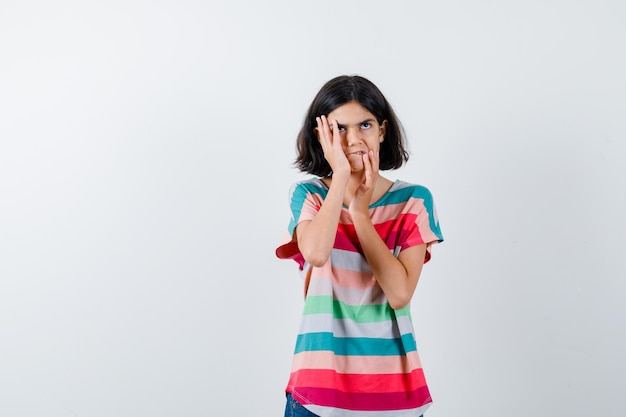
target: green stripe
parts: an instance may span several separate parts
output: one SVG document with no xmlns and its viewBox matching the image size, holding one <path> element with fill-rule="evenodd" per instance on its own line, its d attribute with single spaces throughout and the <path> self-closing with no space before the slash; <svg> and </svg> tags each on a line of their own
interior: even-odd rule
<svg viewBox="0 0 626 417">
<path fill-rule="evenodd" d="M 410 316 L 410 309 L 408 305 L 401 309 L 394 311 L 388 303 L 382 304 L 359 305 L 355 306 L 346 304 L 338 300 L 334 300 L 332 296 L 308 296 L 305 303 L 303 314 L 332 314 L 334 319 L 350 319 L 358 323 L 390 321 L 399 316 Z"/>
</svg>

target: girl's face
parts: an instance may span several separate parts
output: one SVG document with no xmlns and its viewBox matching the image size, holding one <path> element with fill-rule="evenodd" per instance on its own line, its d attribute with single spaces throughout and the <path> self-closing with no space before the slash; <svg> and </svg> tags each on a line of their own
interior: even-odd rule
<svg viewBox="0 0 626 417">
<path fill-rule="evenodd" d="M 375 116 L 366 109 L 358 102 L 352 101 L 338 107 L 329 113 L 327 117 L 332 129 L 339 129 L 342 147 L 346 156 L 351 163 L 353 171 L 357 171 L 363 169 L 363 164 L 362 155 L 371 150 L 375 153 L 379 152 L 380 144 L 383 142 L 387 124 L 386 120 L 379 124 Z"/>
</svg>

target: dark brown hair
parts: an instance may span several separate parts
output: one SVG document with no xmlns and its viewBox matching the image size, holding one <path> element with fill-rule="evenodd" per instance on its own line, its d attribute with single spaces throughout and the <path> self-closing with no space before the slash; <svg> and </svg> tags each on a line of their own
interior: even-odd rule
<svg viewBox="0 0 626 417">
<path fill-rule="evenodd" d="M 334 78 L 324 84 L 313 100 L 305 116 L 303 125 L 298 135 L 296 144 L 297 152 L 297 157 L 294 164 L 300 171 L 323 177 L 331 176 L 332 171 L 330 166 L 324 157 L 322 149 L 314 130 L 317 126 L 316 117 L 328 114 L 338 107 L 350 102 L 357 102 L 375 116 L 379 124 L 387 121 L 385 138 L 380 147 L 380 170 L 389 170 L 399 168 L 408 160 L 409 156 L 406 145 L 405 132 L 393 109 L 380 90 L 372 82 L 365 78 L 357 75 L 343 75 Z"/>
</svg>

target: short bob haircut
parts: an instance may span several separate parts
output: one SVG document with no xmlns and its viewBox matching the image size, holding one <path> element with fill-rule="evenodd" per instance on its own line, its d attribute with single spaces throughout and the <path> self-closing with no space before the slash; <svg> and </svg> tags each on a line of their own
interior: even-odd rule
<svg viewBox="0 0 626 417">
<path fill-rule="evenodd" d="M 379 169 L 384 170 L 398 169 L 408 160 L 409 156 L 407 148 L 404 130 L 393 109 L 380 90 L 370 81 L 362 76 L 354 75 L 341 75 L 326 82 L 315 97 L 306 114 L 303 125 L 298 135 L 296 146 L 298 155 L 293 165 L 302 172 L 322 177 L 332 176 L 332 169 L 324 157 L 323 150 L 314 130 L 317 126 L 316 117 L 323 115 L 327 115 L 335 109 L 349 102 L 357 102 L 375 116 L 379 124 L 388 121 L 384 140 L 381 144 L 379 154 L 380 158 Z"/>
</svg>

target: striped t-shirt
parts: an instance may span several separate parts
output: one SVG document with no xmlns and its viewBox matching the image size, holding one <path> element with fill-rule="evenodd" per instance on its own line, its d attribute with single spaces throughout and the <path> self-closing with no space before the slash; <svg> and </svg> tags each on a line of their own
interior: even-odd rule
<svg viewBox="0 0 626 417">
<path fill-rule="evenodd" d="M 405 416 L 420 416 L 432 402 L 418 354 L 409 306 L 396 310 L 392 309 L 371 271 L 363 254 L 347 208 L 342 208 L 335 242 L 329 259 L 323 267 L 313 267 L 305 262 L 293 237 L 298 222 L 314 219 L 328 192 L 326 185 L 318 178 L 295 183 L 290 192 L 292 217 L 288 227 L 288 242 L 279 246 L 275 252 L 280 259 L 295 259 L 304 276 L 311 273 L 292 364 L 292 368 L 286 391 L 313 413 L 323 417 L 353 417 L 365 415 L 376 417 Z M 404 249 L 424 243 L 429 244 L 443 241 L 431 194 L 427 188 L 396 180 L 385 195 L 369 207 L 372 222 L 389 249 L 396 257 Z M 430 259 L 430 247 L 428 247 L 425 262 Z"/>
</svg>

